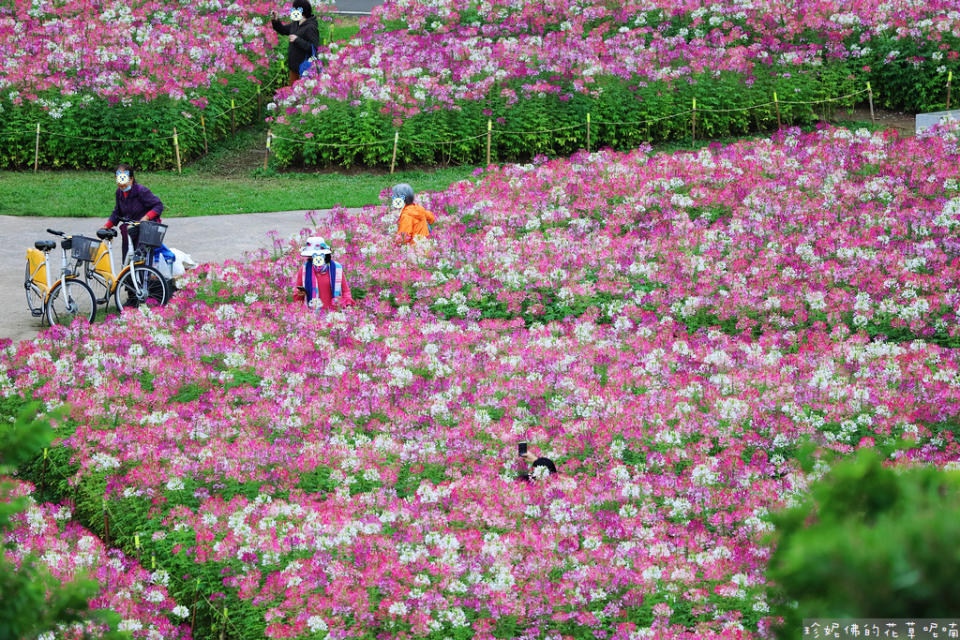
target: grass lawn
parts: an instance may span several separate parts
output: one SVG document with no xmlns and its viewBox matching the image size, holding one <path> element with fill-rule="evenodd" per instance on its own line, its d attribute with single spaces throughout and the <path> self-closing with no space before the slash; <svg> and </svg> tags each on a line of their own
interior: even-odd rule
<svg viewBox="0 0 960 640">
<path fill-rule="evenodd" d="M 378 204 L 380 192 L 399 182 L 409 182 L 417 191 L 444 190 L 451 183 L 470 177 L 473 167 L 456 167 L 432 171 L 413 171 L 390 174 L 285 174 L 272 177 L 222 176 L 186 171 L 182 177 L 168 171 L 137 173 L 137 179 L 159 196 L 165 205 L 164 217 L 194 216 L 330 208 L 336 205 L 355 207 Z M 114 207 L 115 187 L 111 171 L 42 171 L 38 173 L 0 171 L 0 215 L 67 217 L 107 217 Z"/>
<path fill-rule="evenodd" d="M 293 171 L 284 173 L 262 170 L 266 127 L 259 125 L 237 131 L 236 135 L 220 143 L 206 156 L 189 163 L 180 176 L 173 171 L 137 172 L 137 178 L 161 198 L 165 206 L 164 217 L 178 217 L 330 208 L 334 206 L 357 207 L 380 204 L 380 192 L 396 183 L 409 182 L 417 192 L 444 190 L 452 183 L 472 177 L 476 167 L 470 166 L 400 171 L 392 175 L 383 170 L 352 169 L 344 172 Z M 112 171 L 0 171 L 0 215 L 105 218 L 113 210 L 115 189 Z M 700 148 L 713 142 L 728 143 L 731 139 L 674 142 L 656 149 L 664 152 Z M 862 122 L 840 122 L 843 126 L 877 129 L 881 126 Z"/>
</svg>

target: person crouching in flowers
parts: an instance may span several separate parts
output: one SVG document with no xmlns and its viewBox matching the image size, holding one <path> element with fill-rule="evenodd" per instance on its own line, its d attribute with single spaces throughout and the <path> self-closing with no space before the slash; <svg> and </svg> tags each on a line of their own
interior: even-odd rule
<svg viewBox="0 0 960 640">
<path fill-rule="evenodd" d="M 311 309 L 331 308 L 335 309 L 351 305 L 354 303 L 342 264 L 333 260 L 333 252 L 322 237 L 309 237 L 300 255 L 306 259 L 301 262 L 295 277 L 296 295 L 297 300 L 303 300 Z"/>
<path fill-rule="evenodd" d="M 415 195 L 411 185 L 401 182 L 393 187 L 391 193 L 391 209 L 399 214 L 397 232 L 394 241 L 399 245 L 405 245 L 409 247 L 408 257 L 413 261 L 417 261 L 429 253 L 429 244 L 427 240 L 431 233 L 431 225 L 436 223 L 436 215 L 414 202 Z"/>
</svg>

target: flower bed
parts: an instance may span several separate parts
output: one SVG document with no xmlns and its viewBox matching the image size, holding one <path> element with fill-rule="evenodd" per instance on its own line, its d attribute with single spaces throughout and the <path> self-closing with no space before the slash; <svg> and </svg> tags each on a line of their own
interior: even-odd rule
<svg viewBox="0 0 960 640">
<path fill-rule="evenodd" d="M 189 639 L 191 635 L 185 623 L 189 614 L 187 608 L 174 602 L 165 588 L 170 579 L 164 570 L 149 572 L 119 551 L 107 549 L 101 540 L 72 521 L 70 506 L 30 503 L 26 510 L 13 518 L 13 526 L 4 537 L 6 557 L 18 566 L 26 560 L 38 563 L 64 584 L 71 583 L 82 576 L 96 582 L 101 591 L 89 601 L 90 609 L 108 609 L 119 616 L 118 630 L 130 632 L 133 638 Z M 81 625 L 75 624 L 41 636 L 41 640 L 48 638 L 97 638 L 105 630 L 94 624 Z M 32 495 L 35 488 L 28 483 L 16 482 L 10 498 Z"/>
<path fill-rule="evenodd" d="M 900 464 L 957 465 L 960 455 L 952 430 L 960 407 L 960 365 L 954 345 L 953 262 L 942 256 L 956 239 L 954 135 L 904 141 L 886 135 L 827 130 L 669 155 L 603 153 L 525 166 L 503 167 L 423 199 L 438 215 L 429 268 L 410 267 L 389 243 L 393 221 L 378 208 L 327 213 L 316 224 L 337 250 L 359 304 L 318 316 L 291 300 L 290 275 L 300 262 L 294 251 L 241 264 L 205 265 L 186 281 L 169 307 L 71 331 L 60 329 L 4 350 L 0 378 L 3 395 L 29 395 L 73 408 L 48 465 L 63 498 L 77 494 L 75 513 L 92 531 L 103 532 L 103 496 L 109 505 L 112 541 L 130 552 L 135 531 L 170 576 L 173 596 L 183 602 L 200 587 L 212 604 L 199 610 L 195 635 L 221 628 L 220 605 L 229 609 L 230 637 L 596 637 L 756 637 L 767 627 L 765 514 L 797 499 L 810 481 L 795 458 L 809 438 L 840 453 L 907 440 Z M 527 483 L 515 481 L 518 440 L 556 461 L 561 474 Z M 897 327 L 876 312 L 886 303 L 898 317 L 911 304 L 891 278 L 930 304 L 915 326 Z M 868 293 L 872 306 L 832 292 L 843 283 Z M 920 256 L 937 276 L 918 274 Z M 40 460 L 23 474 L 39 475 Z"/>
<path fill-rule="evenodd" d="M 0 51 L 5 61 L 0 73 L 0 167 L 33 165 L 36 125 L 41 124 L 40 164 L 52 167 L 100 167 L 125 158 L 144 168 L 174 165 L 173 128 L 177 127 L 182 158 L 197 156 L 205 148 L 200 116 L 204 114 L 208 140 L 215 140 L 231 130 L 233 117 L 238 125 L 251 122 L 258 114 L 257 93 L 262 90 L 265 105 L 282 69 L 276 51 L 277 37 L 265 20 L 276 6 L 263 0 L 242 0 L 227 4 L 214 0 L 190 5 L 152 1 L 93 3 L 86 0 L 64 0 L 52 3 L 16 3 L 15 9 L 0 9 Z M 92 144 L 90 139 L 106 139 L 110 142 Z M 326 4 L 317 7 L 323 15 Z"/>
<path fill-rule="evenodd" d="M 277 140 L 276 154 L 280 163 L 337 164 L 390 162 L 394 129 L 406 141 L 397 149 L 400 162 L 483 161 L 487 120 L 495 122 L 493 157 L 502 161 L 530 157 L 538 153 L 566 154 L 586 146 L 585 121 L 588 111 L 595 121 L 626 124 L 593 127 L 592 142 L 596 147 L 633 148 L 641 141 L 683 138 L 691 132 L 691 117 L 663 118 L 690 111 L 694 96 L 699 104 L 700 136 L 719 136 L 772 127 L 777 121 L 772 94 L 779 93 L 783 123 L 808 122 L 835 107 L 854 103 L 850 98 L 814 106 L 787 104 L 838 98 L 860 90 L 857 101 L 866 101 L 865 82 L 872 80 L 878 103 L 910 109 L 943 108 L 948 72 L 956 62 L 960 39 L 960 14 L 934 4 L 894 10 L 888 3 L 713 3 L 709 7 L 673 2 L 623 6 L 608 3 L 561 0 L 521 3 L 450 0 L 433 3 L 389 2 L 376 9 L 354 40 L 325 52 L 324 72 L 277 94 L 274 130 L 288 140 Z"/>
</svg>

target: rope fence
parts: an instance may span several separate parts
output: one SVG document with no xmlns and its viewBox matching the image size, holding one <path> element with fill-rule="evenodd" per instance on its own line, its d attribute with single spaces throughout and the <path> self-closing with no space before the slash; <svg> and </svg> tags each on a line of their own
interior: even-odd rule
<svg viewBox="0 0 960 640">
<path fill-rule="evenodd" d="M 395 169 L 397 149 L 401 142 L 420 146 L 449 147 L 486 138 L 486 164 L 490 165 L 492 140 L 493 135 L 515 135 L 519 136 L 540 135 L 586 128 L 586 150 L 591 151 L 591 126 L 611 126 L 646 127 L 661 121 L 691 117 L 691 137 L 696 140 L 696 126 L 697 114 L 747 112 L 772 106 L 776 109 L 777 127 L 782 128 L 780 105 L 818 105 L 852 99 L 865 94 L 869 97 L 871 120 L 876 121 L 873 106 L 873 93 L 869 81 L 864 89 L 835 97 L 802 101 L 780 100 L 774 91 L 773 100 L 749 106 L 729 108 L 698 106 L 696 99 L 692 99 L 692 108 L 658 117 L 632 121 L 591 121 L 591 114 L 587 112 L 585 121 L 551 129 L 519 130 L 495 129 L 492 119 L 487 121 L 487 132 L 461 138 L 441 140 L 425 140 L 400 136 L 397 129 L 392 138 L 354 143 L 320 142 L 307 138 L 295 138 L 275 134 L 268 129 L 264 161 L 264 169 L 268 164 L 272 140 L 281 140 L 289 143 L 307 146 L 351 149 L 393 145 L 393 158 L 391 162 L 391 174 Z M 36 134 L 34 161 L 34 172 L 38 170 L 40 139 L 43 134 L 68 139 L 100 143 L 135 143 L 169 141 L 173 142 L 178 173 L 182 172 L 177 131 L 175 127 L 171 135 L 157 135 L 149 138 L 129 139 L 96 138 L 70 135 L 42 129 L 38 122 L 36 130 L 3 132 L 0 136 L 7 137 L 30 134 Z M 204 152 L 208 152 L 205 115 L 215 118 L 230 115 L 232 132 L 236 132 L 236 110 L 245 108 L 255 100 L 258 104 L 258 118 L 262 107 L 262 95 L 258 86 L 257 93 L 238 106 L 231 100 L 231 108 L 200 115 L 200 122 L 186 122 L 186 132 L 195 133 L 198 126 L 202 128 Z M 282 78 L 283 73 L 279 73 L 266 86 L 274 84 Z"/>
<path fill-rule="evenodd" d="M 692 102 L 692 108 L 655 118 L 633 121 L 591 121 L 591 113 L 586 113 L 586 121 L 552 129 L 524 130 L 506 130 L 494 128 L 492 120 L 488 120 L 487 132 L 472 136 L 454 139 L 428 141 L 403 137 L 396 131 L 392 141 L 393 149 L 390 173 L 394 173 L 398 146 L 400 142 L 422 145 L 442 146 L 460 144 L 474 141 L 481 138 L 487 138 L 486 164 L 489 165 L 491 160 L 491 140 L 493 135 L 538 135 L 587 128 L 587 152 L 591 150 L 591 125 L 644 127 L 666 120 L 690 116 L 692 120 L 691 127 L 692 137 L 696 139 L 696 113 L 721 113 L 746 112 L 756 109 L 774 106 L 777 114 L 778 128 L 782 128 L 780 113 L 780 105 L 816 105 L 851 99 L 865 94 L 869 94 L 871 119 L 875 121 L 872 90 L 868 82 L 866 88 L 844 95 L 816 100 L 798 101 L 779 100 L 775 92 L 773 100 L 745 107 L 727 108 L 697 106 L 696 98 Z M 384 146 L 391 143 L 390 138 L 358 143 L 345 143 L 315 142 L 310 139 L 281 136 L 268 131 L 267 151 L 269 155 L 270 140 L 282 140 L 296 144 L 320 147 L 355 148 L 378 146 Z M 267 157 L 263 165 L 267 166 Z"/>
<path fill-rule="evenodd" d="M 34 173 L 38 171 L 40 143 L 42 135 L 87 142 L 113 144 L 142 143 L 172 141 L 174 146 L 174 151 L 178 172 L 181 173 L 181 162 L 177 128 L 174 127 L 171 135 L 154 135 L 147 138 L 103 138 L 71 135 L 43 129 L 38 121 L 35 130 L 8 131 L 0 132 L 0 138 L 11 138 L 35 133 Z M 272 86 L 280 81 L 285 74 L 281 72 L 258 87 L 256 93 L 238 106 L 231 98 L 231 107 L 227 109 L 200 114 L 199 122 L 186 121 L 186 132 L 194 133 L 199 126 L 202 130 L 204 146 L 204 153 L 208 153 L 208 141 L 206 129 L 206 115 L 213 119 L 230 115 L 232 133 L 236 133 L 236 115 L 237 109 L 244 109 L 256 99 L 257 105 L 258 120 L 261 116 L 262 108 L 262 97 L 261 86 Z"/>
</svg>

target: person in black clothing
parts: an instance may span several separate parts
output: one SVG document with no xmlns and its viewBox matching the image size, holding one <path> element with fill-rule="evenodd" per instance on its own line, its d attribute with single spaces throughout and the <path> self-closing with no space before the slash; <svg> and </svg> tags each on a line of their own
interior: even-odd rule
<svg viewBox="0 0 960 640">
<path fill-rule="evenodd" d="M 299 69 L 301 64 L 312 55 L 311 47 L 319 47 L 319 30 L 317 20 L 309 0 L 294 0 L 290 14 L 291 22 L 287 24 L 281 23 L 279 19 L 274 15 L 271 20 L 272 27 L 278 34 L 289 36 L 288 56 L 289 81 L 290 85 L 300 79 Z"/>
<path fill-rule="evenodd" d="M 530 471 L 520 473 L 517 479 L 529 481 L 536 477 L 548 477 L 557 473 L 557 469 L 554 462 L 550 458 L 539 457 L 530 452 L 526 452 L 519 457 L 531 465 Z M 538 471 L 538 467 L 542 467 L 543 471 Z"/>
</svg>

